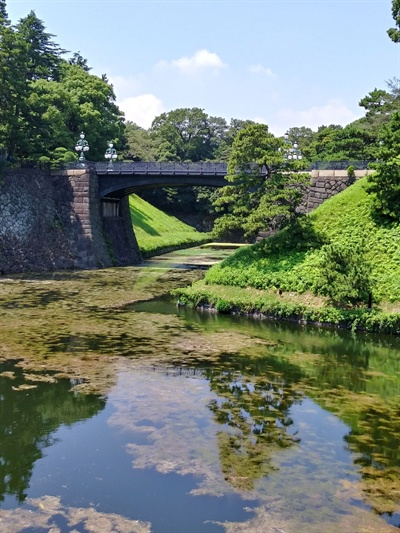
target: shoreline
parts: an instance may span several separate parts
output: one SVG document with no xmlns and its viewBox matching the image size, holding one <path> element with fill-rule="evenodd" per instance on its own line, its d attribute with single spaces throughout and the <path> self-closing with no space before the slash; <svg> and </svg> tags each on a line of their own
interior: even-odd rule
<svg viewBox="0 0 400 533">
<path fill-rule="evenodd" d="M 256 320 L 266 320 L 290 322 L 305 326 L 309 325 L 323 328 L 342 329 L 372 333 L 396 335 L 400 335 L 400 313 L 383 311 L 378 308 L 354 308 L 344 309 L 327 305 L 315 306 L 297 302 L 289 296 L 283 300 L 270 292 L 245 289 L 238 287 L 219 285 L 208 285 L 200 281 L 190 287 L 174 289 L 171 294 L 177 298 L 179 306 L 191 308 L 210 313 L 216 313 L 250 317 Z"/>
</svg>

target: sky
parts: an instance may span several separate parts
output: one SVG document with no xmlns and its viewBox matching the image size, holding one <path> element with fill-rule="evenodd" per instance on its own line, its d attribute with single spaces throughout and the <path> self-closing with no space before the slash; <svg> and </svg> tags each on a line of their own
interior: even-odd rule
<svg viewBox="0 0 400 533">
<path fill-rule="evenodd" d="M 306 126 L 316 131 L 319 126 L 333 124 L 345 125 L 364 115 L 358 102 L 375 88 L 387 89 L 386 81 L 400 76 L 400 44 L 393 43 L 387 35 L 387 30 L 394 25 L 390 0 L 41 0 L 7 0 L 7 11 L 13 25 L 33 10 L 54 37 L 55 42 L 72 53 L 79 52 L 92 68 L 91 73 L 98 75 L 105 73 L 114 87 L 118 105 L 128 119 L 147 129 L 157 115 L 179 108 L 199 107 L 209 115 L 231 119 L 248 119 L 267 124 L 272 134 L 282 135 L 288 128 Z"/>
</svg>

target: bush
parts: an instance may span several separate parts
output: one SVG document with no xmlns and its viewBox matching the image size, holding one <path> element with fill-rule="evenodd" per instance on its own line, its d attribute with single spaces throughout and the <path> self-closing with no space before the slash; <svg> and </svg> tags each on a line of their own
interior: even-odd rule
<svg viewBox="0 0 400 533">
<path fill-rule="evenodd" d="M 226 300 L 224 299 L 218 299 L 215 305 L 216 310 L 220 313 L 229 313 L 231 312 L 232 308 L 231 304 Z"/>
<path fill-rule="evenodd" d="M 348 246 L 336 243 L 323 246 L 321 252 L 320 274 L 315 284 L 313 292 L 324 296 L 328 296 L 333 303 L 340 304 L 356 304 L 368 301 L 368 296 L 371 291 L 371 281 L 370 277 L 371 269 L 369 264 L 366 260 L 363 252 L 362 245 Z"/>
</svg>

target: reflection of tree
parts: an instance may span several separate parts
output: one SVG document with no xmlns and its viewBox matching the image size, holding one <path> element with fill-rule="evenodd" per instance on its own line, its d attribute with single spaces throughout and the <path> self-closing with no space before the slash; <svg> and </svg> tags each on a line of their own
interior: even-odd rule
<svg viewBox="0 0 400 533">
<path fill-rule="evenodd" d="M 256 479 L 265 476 L 274 469 L 273 457 L 280 450 L 289 447 L 300 440 L 289 429 L 293 422 L 290 416 L 290 406 L 301 397 L 294 386 L 299 379 L 298 369 L 294 366 L 274 358 L 267 358 L 254 362 L 242 356 L 238 362 L 230 362 L 229 369 L 212 370 L 209 374 L 211 389 L 220 397 L 211 402 L 209 406 L 217 422 L 223 426 L 218 435 L 221 467 L 227 481 L 239 489 L 252 490 Z"/>
<path fill-rule="evenodd" d="M 70 393 L 71 382 L 65 379 L 54 383 L 24 381 L 21 370 L 14 367 L 12 363 L 0 364 L 0 372 L 14 371 L 15 379 L 0 376 L 0 502 L 7 495 L 14 495 L 21 503 L 26 497 L 26 492 L 33 468 L 34 462 L 42 457 L 42 450 L 54 443 L 54 438 L 50 435 L 62 424 L 69 425 L 80 420 L 94 416 L 100 410 L 104 408 L 105 401 L 97 397 Z M 22 385 L 34 384 L 35 388 L 23 390 L 14 390 Z"/>
<path fill-rule="evenodd" d="M 370 404 L 370 400 L 367 396 L 365 406 L 362 398 L 359 399 L 358 412 L 358 417 L 353 419 L 352 429 L 345 438 L 351 450 L 358 455 L 354 462 L 359 465 L 363 481 L 363 489 L 367 496 L 369 502 L 377 513 L 399 512 L 400 500 L 400 410 L 396 401 L 388 402 L 374 402 L 374 406 Z"/>
</svg>

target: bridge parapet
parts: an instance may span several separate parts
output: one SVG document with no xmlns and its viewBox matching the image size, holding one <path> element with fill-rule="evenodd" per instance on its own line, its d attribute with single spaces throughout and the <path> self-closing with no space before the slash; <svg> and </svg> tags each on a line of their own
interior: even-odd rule
<svg viewBox="0 0 400 533">
<path fill-rule="evenodd" d="M 98 175 L 111 174 L 140 175 L 185 175 L 224 176 L 227 174 L 227 164 L 222 162 L 200 162 L 196 163 L 174 162 L 146 162 L 141 161 L 137 162 L 120 162 L 111 164 L 99 162 L 95 164 L 95 168 Z"/>
</svg>

